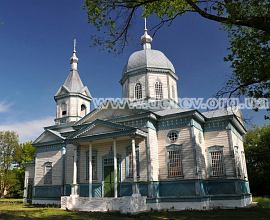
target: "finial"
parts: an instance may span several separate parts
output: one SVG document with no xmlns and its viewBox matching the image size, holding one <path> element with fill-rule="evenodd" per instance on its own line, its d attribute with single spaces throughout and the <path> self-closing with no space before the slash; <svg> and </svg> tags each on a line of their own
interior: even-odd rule
<svg viewBox="0 0 270 220">
<path fill-rule="evenodd" d="M 141 42 L 143 46 L 143 49 L 151 49 L 151 47 L 152 37 L 148 35 L 147 31 L 146 22 L 146 18 L 144 18 L 144 34 L 141 38 Z"/>
<path fill-rule="evenodd" d="M 76 39 L 72 40 L 74 41 L 74 51 L 72 52 L 76 52 Z"/>
<path fill-rule="evenodd" d="M 146 18 L 145 16 L 144 21 L 145 26 L 144 30 L 147 31 L 146 22 Z"/>
<path fill-rule="evenodd" d="M 72 40 L 74 41 L 74 48 L 72 57 L 70 59 L 71 69 L 77 70 L 77 67 L 78 59 L 76 55 L 76 39 Z"/>
</svg>

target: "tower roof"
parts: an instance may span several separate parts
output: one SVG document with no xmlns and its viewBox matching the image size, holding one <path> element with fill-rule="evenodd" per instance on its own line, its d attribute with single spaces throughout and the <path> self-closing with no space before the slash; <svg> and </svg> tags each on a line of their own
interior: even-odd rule
<svg viewBox="0 0 270 220">
<path fill-rule="evenodd" d="M 71 66 L 71 70 L 64 84 L 64 85 L 61 86 L 55 95 L 56 96 L 57 96 L 69 93 L 76 93 L 81 94 L 90 98 L 92 98 L 92 97 L 87 87 L 83 85 L 83 84 L 78 73 L 77 68 L 78 59 L 76 55 L 76 39 L 74 39 L 74 48 L 72 57 L 70 59 Z"/>
</svg>

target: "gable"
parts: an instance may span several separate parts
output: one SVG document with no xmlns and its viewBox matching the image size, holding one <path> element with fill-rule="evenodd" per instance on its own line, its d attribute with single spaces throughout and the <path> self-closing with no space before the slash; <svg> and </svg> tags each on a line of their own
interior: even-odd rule
<svg viewBox="0 0 270 220">
<path fill-rule="evenodd" d="M 108 126 L 100 124 L 99 124 L 95 126 L 91 129 L 79 136 L 81 137 L 95 135 L 107 133 L 111 133 L 116 131 L 120 131 L 122 129 L 119 129 Z"/>
<path fill-rule="evenodd" d="M 115 107 L 110 104 L 102 104 L 102 105 L 98 107 L 92 111 L 87 115 L 76 123 L 75 126 L 78 125 L 87 124 L 92 122 L 96 120 L 108 120 L 112 119 L 117 118 L 128 116 L 135 115 L 144 110 L 138 110 L 123 108 Z"/>
<path fill-rule="evenodd" d="M 34 144 L 38 144 L 42 143 L 51 142 L 62 140 L 63 140 L 63 139 L 60 134 L 60 133 L 47 129 L 49 130 L 45 130 L 33 143 Z"/>
</svg>

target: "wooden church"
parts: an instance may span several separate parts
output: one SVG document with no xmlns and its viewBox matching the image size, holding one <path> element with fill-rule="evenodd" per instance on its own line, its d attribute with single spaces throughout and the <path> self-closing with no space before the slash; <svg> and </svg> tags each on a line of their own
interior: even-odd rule
<svg viewBox="0 0 270 220">
<path fill-rule="evenodd" d="M 55 124 L 44 128 L 44 132 L 32 143 L 36 148 L 36 155 L 33 162 L 26 163 L 24 200 L 36 204 L 61 204 L 61 208 L 89 211 L 101 211 L 116 210 L 126 213 L 131 213 L 155 209 L 208 209 L 214 207 L 245 207 L 253 201 L 249 188 L 243 143 L 243 135 L 247 132 L 241 117 L 240 109 L 235 111 L 224 109 L 202 113 L 195 109 L 183 109 L 178 106 L 177 76 L 173 65 L 167 57 L 160 51 L 151 49 L 152 38 L 148 35 L 146 27 L 141 40 L 143 49 L 135 52 L 130 56 L 124 68 L 120 82 L 122 86 L 122 96 L 127 102 L 120 104 L 107 100 L 90 112 L 90 105 L 92 97 L 87 87 L 83 85 L 78 73 L 77 67 L 78 61 L 75 44 L 73 54 L 70 60 L 71 70 L 65 82 L 59 89 L 54 97 L 56 104 L 56 113 Z"/>
</svg>

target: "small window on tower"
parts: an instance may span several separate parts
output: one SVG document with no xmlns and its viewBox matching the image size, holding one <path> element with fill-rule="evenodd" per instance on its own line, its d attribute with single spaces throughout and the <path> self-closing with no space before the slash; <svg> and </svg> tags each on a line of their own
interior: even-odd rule
<svg viewBox="0 0 270 220">
<path fill-rule="evenodd" d="M 84 117 L 86 114 L 86 107 L 83 103 L 81 106 L 81 117 Z"/>
<path fill-rule="evenodd" d="M 65 116 L 67 113 L 67 104 L 66 103 L 62 103 L 61 107 L 62 111 L 62 116 Z"/>
</svg>

